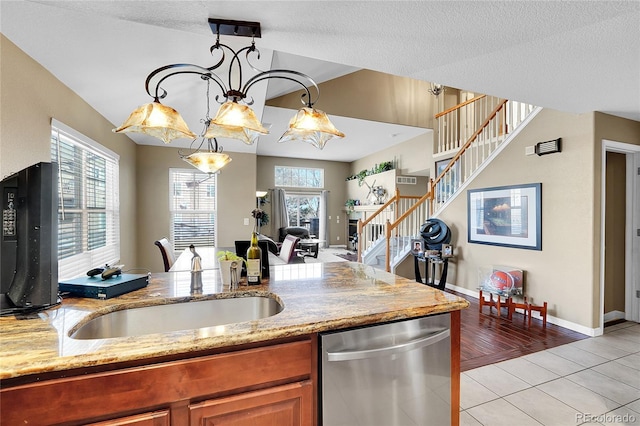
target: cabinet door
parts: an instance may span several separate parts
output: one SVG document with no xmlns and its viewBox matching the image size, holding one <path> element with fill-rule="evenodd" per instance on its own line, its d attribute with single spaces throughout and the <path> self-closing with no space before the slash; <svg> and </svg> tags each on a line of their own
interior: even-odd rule
<svg viewBox="0 0 640 426">
<path fill-rule="evenodd" d="M 91 423 L 90 426 L 130 426 L 128 425 L 137 426 L 170 426 L 169 415 L 169 410 L 163 410 L 154 412 L 139 414 L 96 423 Z"/>
<path fill-rule="evenodd" d="M 311 426 L 313 422 L 312 413 L 312 386 L 310 380 L 246 393 L 202 402 L 190 406 L 190 425 L 229 426 L 259 426 L 266 425 L 289 426 Z"/>
</svg>

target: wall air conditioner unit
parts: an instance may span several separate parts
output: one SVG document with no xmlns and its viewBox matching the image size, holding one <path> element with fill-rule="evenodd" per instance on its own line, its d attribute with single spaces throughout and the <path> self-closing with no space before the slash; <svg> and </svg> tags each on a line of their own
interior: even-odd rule
<svg viewBox="0 0 640 426">
<path fill-rule="evenodd" d="M 409 176 L 397 176 L 396 179 L 396 183 L 399 184 L 405 184 L 416 185 L 417 183 L 417 177 Z"/>
</svg>

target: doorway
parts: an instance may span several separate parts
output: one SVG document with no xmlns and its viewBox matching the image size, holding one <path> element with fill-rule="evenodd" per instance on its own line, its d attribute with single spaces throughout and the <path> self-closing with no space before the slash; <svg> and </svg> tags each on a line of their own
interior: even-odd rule
<svg viewBox="0 0 640 426">
<path fill-rule="evenodd" d="M 601 237 L 600 310 L 600 333 L 603 333 L 605 320 L 616 319 L 624 319 L 640 323 L 640 146 L 604 140 L 602 158 Z M 624 191 L 620 192 L 620 186 L 624 186 Z M 620 168 L 624 168 L 624 172 L 620 173 Z"/>
</svg>

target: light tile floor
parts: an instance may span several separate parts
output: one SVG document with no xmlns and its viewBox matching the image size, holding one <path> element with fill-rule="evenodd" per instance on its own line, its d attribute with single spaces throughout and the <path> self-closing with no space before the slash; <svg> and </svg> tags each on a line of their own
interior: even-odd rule
<svg viewBox="0 0 640 426">
<path fill-rule="evenodd" d="M 518 358 L 470 370 L 461 374 L 461 425 L 507 426 L 518 425 L 572 426 L 584 424 L 595 425 L 640 425 L 640 323 L 625 322 L 606 328 L 603 336 L 578 341 Z"/>
</svg>

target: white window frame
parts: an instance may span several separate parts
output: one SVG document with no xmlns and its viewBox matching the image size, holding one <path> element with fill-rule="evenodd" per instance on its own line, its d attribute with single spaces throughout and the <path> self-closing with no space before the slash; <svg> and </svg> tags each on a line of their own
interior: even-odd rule
<svg viewBox="0 0 640 426">
<path fill-rule="evenodd" d="M 170 226 L 169 235 L 177 255 L 191 244 L 203 246 L 217 246 L 217 195 L 218 191 L 217 174 L 207 174 L 199 171 L 193 168 L 188 169 L 180 168 L 169 168 L 169 196 Z M 208 215 L 213 218 L 211 228 L 203 235 L 197 235 L 190 239 L 186 239 L 180 236 L 175 227 L 175 219 L 178 214 Z M 180 188 L 179 194 L 176 193 L 176 175 L 185 173 L 193 175 L 194 181 L 202 185 L 201 190 L 202 194 L 198 198 L 196 192 L 192 191 L 188 188 Z M 180 209 L 176 208 L 175 196 L 193 198 L 195 209 Z M 208 198 L 213 198 L 212 203 L 213 208 L 209 208 L 207 203 L 201 204 L 197 202 Z"/>
<path fill-rule="evenodd" d="M 54 147 L 53 140 L 69 143 L 79 148 L 83 154 L 83 171 L 81 205 L 72 212 L 82 214 L 82 224 L 81 237 L 82 251 L 58 261 L 58 279 L 62 280 L 79 276 L 84 276 L 88 270 L 107 264 L 113 265 L 120 261 L 120 228 L 119 205 L 119 155 L 86 136 L 53 118 L 51 124 L 52 152 L 52 159 L 56 158 L 53 151 Z M 84 163 L 84 159 L 88 152 L 105 160 L 106 164 L 105 179 L 105 208 L 99 210 L 87 208 L 87 200 L 86 191 L 87 177 Z M 91 250 L 88 249 L 89 238 L 88 231 L 88 224 L 89 212 L 105 212 L 106 222 L 105 245 Z M 72 211 L 63 207 L 60 202 L 64 196 L 64 189 L 62 185 L 61 168 L 65 166 L 57 163 L 59 179 L 58 186 L 59 199 L 58 204 L 59 225 L 63 215 Z"/>
<path fill-rule="evenodd" d="M 315 216 L 311 216 L 314 218 L 318 218 L 320 214 L 320 204 L 322 201 L 321 192 L 312 192 L 308 191 L 304 192 L 296 192 L 290 191 L 286 193 L 287 200 L 290 198 L 318 198 L 318 208 Z M 298 205 L 297 209 L 298 213 L 297 218 L 297 223 L 291 223 L 292 218 L 290 215 L 290 221 L 289 226 L 294 226 L 309 227 L 308 224 L 301 223 L 300 210 L 300 205 L 298 201 Z"/>
<path fill-rule="evenodd" d="M 279 166 L 277 164 L 274 168 L 274 178 L 275 186 L 280 187 L 298 188 L 317 189 L 319 190 L 324 188 L 324 180 L 325 174 L 323 168 L 302 167 L 292 166 Z M 320 172 L 320 181 L 318 186 L 314 186 L 310 185 L 300 184 L 300 181 L 296 182 L 293 182 L 293 184 L 285 184 L 279 180 L 278 173 L 278 169 L 281 169 L 292 174 L 296 171 L 299 173 L 307 173 L 311 171 L 315 172 L 318 171 Z"/>
</svg>

